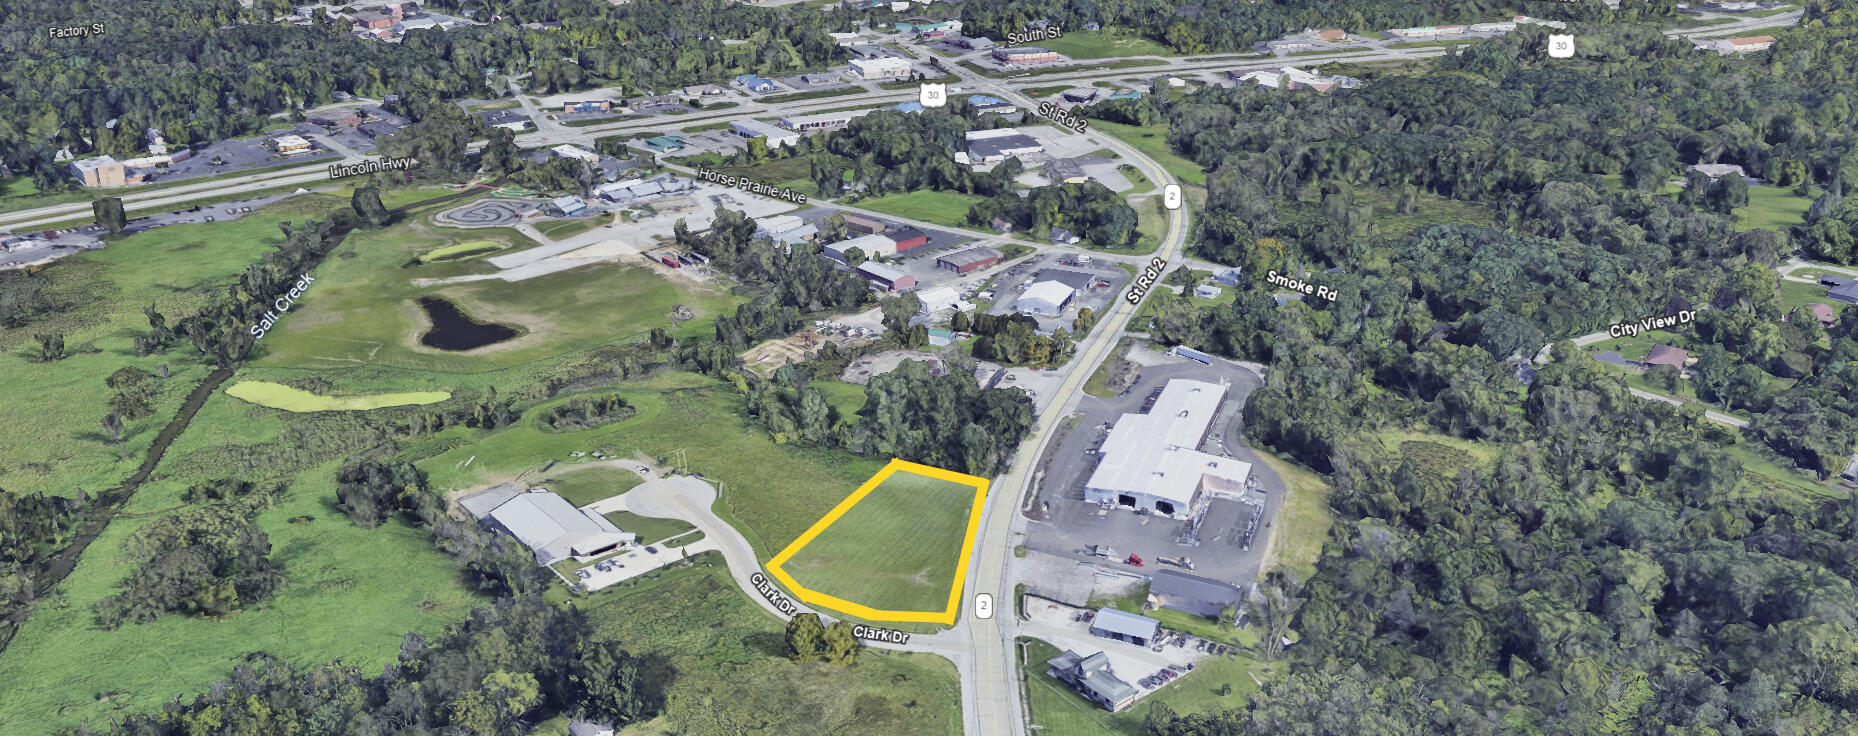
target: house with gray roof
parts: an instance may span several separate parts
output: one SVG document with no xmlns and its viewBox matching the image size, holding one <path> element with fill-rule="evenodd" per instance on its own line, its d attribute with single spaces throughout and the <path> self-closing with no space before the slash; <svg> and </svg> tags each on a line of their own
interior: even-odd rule
<svg viewBox="0 0 1858 736">
<path fill-rule="evenodd" d="M 1167 570 L 1158 570 L 1150 583 L 1149 594 L 1164 608 L 1210 618 L 1218 618 L 1227 606 L 1237 606 L 1242 596 L 1240 589 L 1228 583 L 1198 576 Z"/>
<path fill-rule="evenodd" d="M 1848 281 L 1840 285 L 1832 287 L 1828 292 L 1828 298 L 1847 304 L 1858 304 L 1858 281 Z"/>
<path fill-rule="evenodd" d="M 1101 651 L 1085 657 L 1067 649 L 1062 654 L 1047 660 L 1048 671 L 1051 676 L 1070 686 L 1086 697 L 1113 712 L 1123 710 L 1137 699 L 1139 691 L 1115 675 L 1105 654 Z"/>
<path fill-rule="evenodd" d="M 1143 646 L 1147 646 L 1158 634 L 1159 622 L 1155 619 L 1108 608 L 1103 608 L 1098 610 L 1091 623 L 1090 633 L 1096 636 Z"/>
<path fill-rule="evenodd" d="M 504 484 L 460 501 L 460 506 L 487 527 L 509 534 L 533 550 L 539 564 L 546 565 L 564 559 L 600 555 L 636 541 L 636 535 L 622 531 L 597 512 L 577 508 L 559 495 L 545 489 L 531 489 L 525 492 L 515 485 Z"/>
</svg>

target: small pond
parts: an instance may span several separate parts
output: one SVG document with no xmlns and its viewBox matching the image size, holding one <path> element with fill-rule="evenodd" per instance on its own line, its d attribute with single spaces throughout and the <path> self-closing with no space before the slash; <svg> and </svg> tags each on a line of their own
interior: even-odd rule
<svg viewBox="0 0 1858 736">
<path fill-rule="evenodd" d="M 418 298 L 418 303 L 427 312 L 433 328 L 421 336 L 420 342 L 429 347 L 452 351 L 466 351 L 505 341 L 515 337 L 520 333 L 517 329 L 503 324 L 478 322 L 462 311 L 452 302 L 442 298 L 427 296 Z"/>
</svg>

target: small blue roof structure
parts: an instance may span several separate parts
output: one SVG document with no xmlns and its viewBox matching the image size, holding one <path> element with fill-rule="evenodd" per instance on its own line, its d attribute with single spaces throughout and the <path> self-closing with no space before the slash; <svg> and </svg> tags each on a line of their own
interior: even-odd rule
<svg viewBox="0 0 1858 736">
<path fill-rule="evenodd" d="M 898 104 L 894 108 L 896 111 L 910 113 L 921 113 L 925 108 L 920 102 L 910 101 Z"/>
<path fill-rule="evenodd" d="M 992 106 L 996 105 L 1011 104 L 1000 98 L 987 95 L 976 95 L 969 96 L 968 101 L 971 105 L 978 106 Z"/>
</svg>

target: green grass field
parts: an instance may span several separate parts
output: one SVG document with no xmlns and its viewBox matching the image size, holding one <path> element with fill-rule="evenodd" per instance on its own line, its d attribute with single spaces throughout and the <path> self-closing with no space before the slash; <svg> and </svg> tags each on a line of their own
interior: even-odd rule
<svg viewBox="0 0 1858 736">
<path fill-rule="evenodd" d="M 950 227 L 971 228 L 966 216 L 971 206 L 982 198 L 977 196 L 942 191 L 921 190 L 902 194 L 895 194 L 859 201 L 856 206 L 878 212 Z"/>
<path fill-rule="evenodd" d="M 543 480 L 535 482 L 536 486 L 548 488 L 578 507 L 624 493 L 643 482 L 641 476 L 631 470 L 602 465 L 587 467 L 572 467 L 564 472 L 552 473 Z"/>
<path fill-rule="evenodd" d="M 945 609 L 965 536 L 975 490 L 971 486 L 899 471 L 883 482 L 798 551 L 782 567 L 801 584 L 813 590 L 881 610 L 937 612 Z"/>
<path fill-rule="evenodd" d="M 286 385 L 261 381 L 241 381 L 225 389 L 228 395 L 262 406 L 298 413 L 326 411 L 344 411 L 367 410 L 399 406 L 432 404 L 450 399 L 449 392 L 435 391 L 353 396 L 325 396 Z"/>
<path fill-rule="evenodd" d="M 622 457 L 638 454 L 671 460 L 682 449 L 687 468 L 721 484 L 717 512 L 744 534 L 764 560 L 781 550 L 881 467 L 877 462 L 843 452 L 776 444 L 761 427 L 747 423 L 742 397 L 729 384 L 697 374 L 667 373 L 642 381 L 629 382 L 612 391 L 638 409 L 628 420 L 578 432 L 546 433 L 536 428 L 532 417 L 551 405 L 542 404 L 516 425 L 487 435 L 473 435 L 448 429 L 431 441 L 449 448 L 421 462 L 436 490 L 469 488 L 499 482 L 546 464 L 555 475 L 574 467 L 569 451 L 597 451 Z"/>
<path fill-rule="evenodd" d="M 1749 202 L 1747 206 L 1733 210 L 1737 223 L 1737 230 L 1764 229 L 1783 229 L 1804 223 L 1807 210 L 1811 207 L 1815 198 L 1796 195 L 1791 187 L 1765 186 L 1755 186 L 1748 189 Z"/>
<path fill-rule="evenodd" d="M 809 385 L 820 390 L 830 405 L 839 409 L 843 417 L 852 418 L 866 401 L 866 392 L 863 386 L 832 380 L 816 379 Z"/>
<path fill-rule="evenodd" d="M 602 637 L 626 642 L 630 650 L 649 659 L 646 680 L 664 688 L 666 710 L 660 717 L 619 731 L 625 736 L 670 736 L 674 734 L 856 734 L 860 736 L 958 736 L 962 731 L 959 681 L 954 665 L 935 655 L 862 651 L 854 666 L 791 662 L 784 657 L 784 622 L 763 612 L 737 588 L 716 552 L 692 557 L 692 567 L 671 567 L 576 601 Z"/>
<path fill-rule="evenodd" d="M 1180 715 L 1241 708 L 1248 703 L 1250 695 L 1260 688 L 1259 682 L 1273 680 L 1280 665 L 1241 657 L 1219 657 L 1203 660 L 1190 672 L 1140 700 L 1128 710 L 1113 714 L 1080 695 L 1048 674 L 1045 662 L 1061 652 L 1057 648 L 1041 640 L 1021 637 L 1026 654 L 1021 664 L 1032 723 L 1042 728 L 1041 732 L 1069 736 L 1141 736 L 1148 733 L 1143 723 L 1152 702 L 1163 703 Z M 1141 675 L 1118 672 L 1118 676 L 1133 683 Z M 1221 695 L 1222 685 L 1231 685 L 1231 694 Z"/>
<path fill-rule="evenodd" d="M 150 329 L 142 308 L 153 304 L 173 325 L 198 310 L 283 239 L 278 221 L 301 221 L 347 202 L 315 194 L 282 202 L 232 222 L 164 227 L 121 239 L 105 249 L 77 254 L 56 262 L 42 272 L 62 311 L 19 329 L 0 329 L 0 374 L 8 378 L 0 389 L 0 427 L 34 427 L 34 431 L 0 433 L 0 487 L 74 496 L 81 487 L 93 493 L 115 485 L 135 468 L 138 458 L 206 370 L 183 338 L 166 354 L 136 356 L 134 334 Z M 100 426 L 111 395 L 104 381 L 116 370 L 130 365 L 160 376 L 162 364 L 168 366 L 171 378 L 161 382 L 152 417 L 128 423 L 120 450 L 110 442 Z M 34 333 L 63 333 L 69 356 L 54 363 L 37 363 Z"/>
<path fill-rule="evenodd" d="M 596 216 L 553 220 L 536 225 L 536 230 L 552 240 L 563 240 L 611 223 L 614 219 L 609 215 L 598 215 Z"/>
<path fill-rule="evenodd" d="M 1156 161 L 1170 174 L 1186 184 L 1205 185 L 1206 173 L 1200 166 L 1174 152 L 1167 142 L 1168 130 L 1167 125 L 1135 126 L 1098 120 L 1090 120 L 1091 128 L 1118 138 Z"/>
<path fill-rule="evenodd" d="M 457 584 L 451 561 L 433 545 L 427 533 L 393 521 L 373 531 L 358 527 L 334 509 L 333 464 L 319 467 L 295 481 L 281 503 L 256 517 L 272 543 L 272 559 L 286 577 L 282 589 L 255 607 L 217 620 L 176 615 L 111 631 L 97 629 L 94 605 L 101 597 L 115 593 L 136 564 L 122 549 L 131 533 L 156 515 L 180 504 L 181 482 L 146 484 L 85 555 L 54 595 L 40 603 L 0 659 L 0 681 L 8 694 L 0 700 L 0 734 L 24 736 L 59 732 L 88 718 L 93 725 L 119 713 L 152 711 L 176 695 L 190 698 L 253 657 L 270 656 L 305 666 L 337 660 L 374 670 L 395 659 L 402 636 L 414 630 L 432 637 L 481 600 Z M 209 404 L 236 404 L 217 396 Z"/>
<path fill-rule="evenodd" d="M 1295 572 L 1300 580 L 1307 580 L 1314 576 L 1323 545 L 1327 541 L 1334 516 L 1327 504 L 1329 488 L 1323 477 L 1305 468 L 1266 452 L 1258 452 L 1258 456 L 1286 485 L 1285 501 L 1272 525 L 1271 536 L 1260 570 L 1287 568 Z"/>
<path fill-rule="evenodd" d="M 672 282 L 631 261 L 596 263 L 523 281 L 519 286 L 498 280 L 420 287 L 414 281 L 494 272 L 492 265 L 477 261 L 452 261 L 401 268 L 423 253 L 449 246 L 488 240 L 515 247 L 531 247 L 529 239 L 507 230 L 451 230 L 413 219 L 385 229 L 356 232 L 317 270 L 318 284 L 259 344 L 258 366 L 336 370 L 375 365 L 445 374 L 472 373 L 508 368 L 560 356 L 598 345 L 639 340 L 653 327 L 664 327 L 679 335 L 710 334 L 708 318 L 732 308 L 744 298 L 713 289 Z M 414 299 L 427 295 L 446 297 L 479 320 L 518 325 L 525 333 L 520 337 L 466 354 L 431 349 L 417 343 L 427 321 Z M 669 318 L 674 305 L 688 305 L 699 318 L 679 325 Z"/>
<path fill-rule="evenodd" d="M 1110 31 L 1068 31 L 1062 36 L 1041 41 L 1036 44 L 1052 50 L 1064 56 L 1075 59 L 1115 58 L 1138 56 L 1171 56 L 1176 54 L 1172 49 L 1148 39 Z"/>
</svg>

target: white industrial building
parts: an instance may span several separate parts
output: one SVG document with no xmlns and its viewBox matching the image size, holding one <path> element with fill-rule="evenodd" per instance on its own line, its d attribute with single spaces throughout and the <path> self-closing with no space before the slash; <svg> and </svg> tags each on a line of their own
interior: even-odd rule
<svg viewBox="0 0 1858 736">
<path fill-rule="evenodd" d="M 1102 460 L 1086 483 L 1085 497 L 1087 501 L 1183 519 L 1195 516 L 1204 509 L 1211 493 L 1239 493 L 1245 490 L 1251 474 L 1251 463 L 1197 451 L 1227 390 L 1223 385 L 1187 379 L 1170 380 L 1147 414 L 1123 414 L 1101 447 Z"/>
<path fill-rule="evenodd" d="M 539 564 L 548 565 L 563 559 L 593 557 L 636 541 L 636 535 L 622 531 L 597 512 L 577 508 L 553 491 L 534 489 L 524 493 L 519 486 L 505 484 L 462 500 L 459 504 L 474 517 L 487 526 L 506 532 L 532 549 Z"/>
<path fill-rule="evenodd" d="M 731 122 L 731 131 L 741 137 L 750 139 L 763 136 L 769 149 L 796 144 L 800 138 L 800 134 L 772 124 L 753 119 Z"/>
<path fill-rule="evenodd" d="M 826 245 L 823 250 L 825 255 L 842 263 L 847 263 L 845 253 L 853 248 L 859 248 L 866 258 L 894 255 L 896 251 L 895 241 L 881 234 L 870 234 Z"/>
<path fill-rule="evenodd" d="M 576 146 L 564 144 L 549 149 L 556 157 L 578 159 L 591 164 L 598 164 L 601 158 L 599 154 Z"/>
<path fill-rule="evenodd" d="M 917 292 L 921 303 L 921 313 L 925 315 L 931 315 L 942 310 L 954 308 L 960 301 L 958 292 L 954 288 L 947 286 L 939 286 Z"/>
<path fill-rule="evenodd" d="M 854 59 L 850 61 L 850 70 L 853 75 L 865 80 L 907 79 L 911 73 L 912 65 L 909 60 L 892 57 L 880 57 L 869 59 Z"/>
<path fill-rule="evenodd" d="M 966 134 L 965 138 L 968 145 L 968 157 L 974 163 L 988 163 L 1002 161 L 1007 158 L 1039 153 L 1043 151 L 1043 144 L 1036 139 L 1014 128 L 999 128 L 989 130 L 973 131 Z"/>
<path fill-rule="evenodd" d="M 1021 313 L 1049 317 L 1058 317 L 1075 294 L 1073 287 L 1057 281 L 1040 281 L 1028 287 L 1016 300 L 1016 309 Z"/>
</svg>

